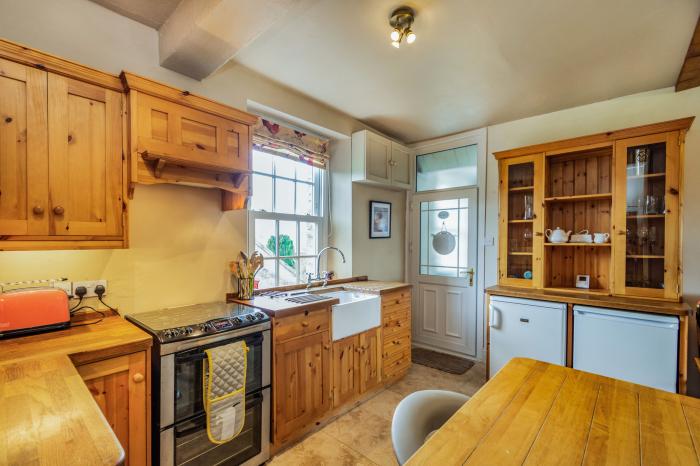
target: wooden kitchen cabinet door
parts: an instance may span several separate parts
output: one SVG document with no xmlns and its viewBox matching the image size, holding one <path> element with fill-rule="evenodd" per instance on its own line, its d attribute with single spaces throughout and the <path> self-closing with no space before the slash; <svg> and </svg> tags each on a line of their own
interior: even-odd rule
<svg viewBox="0 0 700 466">
<path fill-rule="evenodd" d="M 331 344 L 328 330 L 285 341 L 276 343 L 274 352 L 275 382 L 275 443 L 281 443 L 290 435 L 313 423 L 330 408 L 331 378 Z"/>
<path fill-rule="evenodd" d="M 146 358 L 146 352 L 140 352 L 79 366 L 77 369 L 125 451 L 126 459 L 127 466 L 150 465 L 148 441 L 148 412 L 149 406 Z"/>
<path fill-rule="evenodd" d="M 359 394 L 360 378 L 359 362 L 360 360 L 360 347 L 358 335 L 354 335 L 349 337 L 333 342 L 333 403 L 334 407 L 338 407 L 355 398 Z"/>
<path fill-rule="evenodd" d="M 142 93 L 137 95 L 137 151 L 143 158 L 154 166 L 161 160 L 164 164 L 181 162 L 200 169 L 226 173 L 238 173 L 250 171 L 249 150 L 250 129 L 248 125 L 233 121 L 219 116 Z"/>
<path fill-rule="evenodd" d="M 123 189 L 122 138 L 122 93 L 54 74 L 48 74 L 49 164 L 51 234 L 58 235 L 98 237 L 120 236 L 122 232 Z"/>
<path fill-rule="evenodd" d="M 46 98 L 47 73 L 42 71 L 0 58 L 0 236 L 11 235 L 45 235 L 49 233 L 48 212 L 48 171 Z"/>
<path fill-rule="evenodd" d="M 378 385 L 381 379 L 381 375 L 382 353 L 380 328 L 376 328 L 362 333 L 358 336 L 359 342 L 358 352 L 359 356 L 358 366 L 359 372 L 359 383 L 360 393 L 364 393 Z"/>
</svg>

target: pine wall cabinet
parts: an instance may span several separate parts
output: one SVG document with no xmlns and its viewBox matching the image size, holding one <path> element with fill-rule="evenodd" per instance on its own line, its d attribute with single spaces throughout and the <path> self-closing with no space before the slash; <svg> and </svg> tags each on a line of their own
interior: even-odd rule
<svg viewBox="0 0 700 466">
<path fill-rule="evenodd" d="M 628 296 L 679 301 L 682 294 L 680 223 L 682 207 L 682 171 L 685 134 L 692 123 L 693 117 L 494 153 L 499 162 L 500 181 L 499 242 L 499 285 L 575 293 Z M 608 240 L 598 243 L 570 241 L 561 243 L 550 241 L 546 235 L 557 228 L 575 234 L 584 231 L 603 234 Z M 578 275 L 589 276 L 588 288 L 577 288 L 576 284 Z"/>
<path fill-rule="evenodd" d="M 123 158 L 124 137 L 123 122 L 124 103 L 121 83 L 117 77 L 4 41 L 0 40 L 0 250 L 96 248 L 124 247 L 127 240 L 125 190 L 126 164 Z"/>
</svg>

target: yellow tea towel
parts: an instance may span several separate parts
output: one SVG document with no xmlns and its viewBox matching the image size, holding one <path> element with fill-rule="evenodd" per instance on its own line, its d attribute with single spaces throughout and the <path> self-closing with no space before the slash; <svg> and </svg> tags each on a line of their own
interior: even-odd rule
<svg viewBox="0 0 700 466">
<path fill-rule="evenodd" d="M 244 340 L 229 344 L 204 350 L 207 356 L 204 362 L 203 379 L 203 389 L 204 405 L 207 417 L 207 433 L 210 441 L 217 444 L 225 443 L 234 439 L 243 429 L 245 418 L 245 391 L 248 348 Z"/>
</svg>

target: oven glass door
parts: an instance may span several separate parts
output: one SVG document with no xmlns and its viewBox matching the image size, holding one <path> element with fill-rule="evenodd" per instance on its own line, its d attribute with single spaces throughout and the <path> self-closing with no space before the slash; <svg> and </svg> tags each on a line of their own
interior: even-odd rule
<svg viewBox="0 0 700 466">
<path fill-rule="evenodd" d="M 175 423 L 200 415 L 204 413 L 203 398 L 203 365 L 206 358 L 205 349 L 228 344 L 244 339 L 249 349 L 247 357 L 246 394 L 250 394 L 262 388 L 263 363 L 262 358 L 262 348 L 263 336 L 259 333 L 239 338 L 221 341 L 175 354 Z"/>
<path fill-rule="evenodd" d="M 239 464 L 255 456 L 261 452 L 262 440 L 262 431 L 263 393 L 259 391 L 251 395 L 246 395 L 245 423 L 242 431 L 235 439 L 223 444 L 217 444 L 210 442 L 207 432 L 205 413 L 175 425 L 175 465 L 199 466 L 205 466 L 222 464 Z"/>
</svg>

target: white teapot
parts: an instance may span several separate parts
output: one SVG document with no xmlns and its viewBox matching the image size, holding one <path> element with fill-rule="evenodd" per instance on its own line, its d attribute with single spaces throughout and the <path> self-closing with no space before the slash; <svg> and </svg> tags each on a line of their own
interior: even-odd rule
<svg viewBox="0 0 700 466">
<path fill-rule="evenodd" d="M 552 243 L 567 243 L 572 232 L 570 231 L 566 232 L 559 227 L 557 227 L 553 230 L 549 229 L 545 230 L 545 235 L 548 240 Z"/>
</svg>

